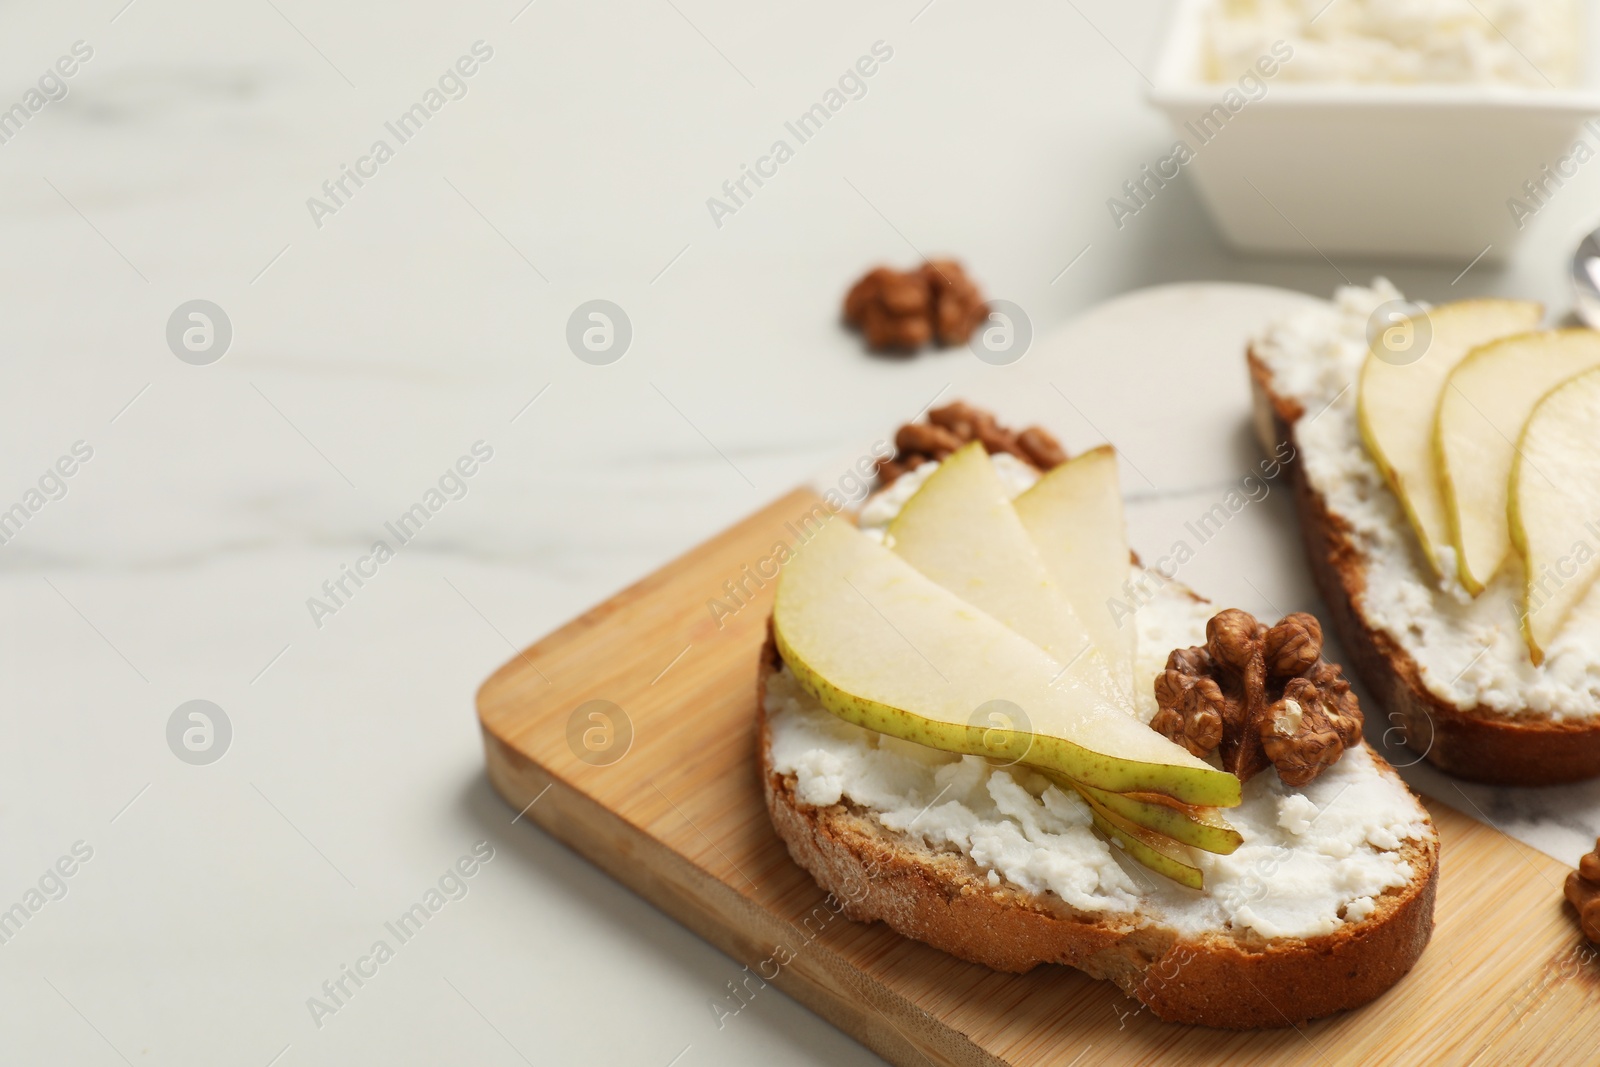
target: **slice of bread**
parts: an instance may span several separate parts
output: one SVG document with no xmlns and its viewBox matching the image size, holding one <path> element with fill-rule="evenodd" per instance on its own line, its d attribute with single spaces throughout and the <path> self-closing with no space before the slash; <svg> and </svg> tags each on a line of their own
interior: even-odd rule
<svg viewBox="0 0 1600 1067">
<path fill-rule="evenodd" d="M 1403 841 L 1400 853 L 1414 872 L 1411 881 L 1380 893 L 1366 919 L 1343 922 L 1330 934 L 1308 938 L 1269 938 L 1229 927 L 1188 934 L 1136 913 L 1097 913 L 1076 909 L 1051 892 L 1029 892 L 988 872 L 959 850 L 932 848 L 918 836 L 886 828 L 873 811 L 847 799 L 822 808 L 800 800 L 796 775 L 779 773 L 775 766 L 772 729 L 766 710 L 767 685 L 782 665 L 770 636 L 759 667 L 760 755 L 765 795 L 772 821 L 796 862 L 839 902 L 845 915 L 857 921 L 882 920 L 896 931 L 971 962 L 1006 971 L 1023 972 L 1043 963 L 1064 964 L 1113 982 L 1164 1020 L 1233 1029 L 1286 1027 L 1367 1003 L 1387 990 L 1413 967 L 1431 936 L 1438 871 L 1438 840 L 1431 830 L 1421 839 Z M 1382 774 L 1399 780 L 1393 769 L 1373 754 Z"/>
<path fill-rule="evenodd" d="M 1561 718 L 1529 709 L 1505 711 L 1483 705 L 1461 708 L 1430 691 L 1414 658 L 1391 634 L 1368 623 L 1360 607 L 1367 584 L 1367 564 L 1348 522 L 1330 510 L 1322 494 L 1308 480 L 1302 459 L 1287 464 L 1309 566 L 1352 666 L 1408 746 L 1442 770 L 1465 779 L 1501 785 L 1544 786 L 1600 776 L 1600 718 Z M 1255 350 L 1246 353 L 1252 384 L 1255 432 L 1270 454 L 1285 440 L 1300 454 L 1295 425 L 1307 413 L 1299 400 L 1275 389 L 1272 369 Z"/>
</svg>

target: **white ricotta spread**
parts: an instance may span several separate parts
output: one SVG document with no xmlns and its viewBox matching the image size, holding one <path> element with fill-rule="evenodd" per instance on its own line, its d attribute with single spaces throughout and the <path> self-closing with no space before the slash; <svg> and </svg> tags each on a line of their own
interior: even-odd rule
<svg viewBox="0 0 1600 1067">
<path fill-rule="evenodd" d="M 848 724 L 829 713 L 784 670 L 770 681 L 766 698 L 775 768 L 795 775 L 798 799 L 821 808 L 848 800 L 869 810 L 888 829 L 913 835 L 932 848 L 958 850 L 987 871 L 991 886 L 1006 882 L 1032 893 L 1052 892 L 1074 908 L 1125 915 L 1192 934 L 1227 929 L 1252 931 L 1264 937 L 1314 937 L 1369 916 L 1383 890 L 1408 884 L 1415 872 L 1398 853 L 1403 841 L 1429 836 L 1425 813 L 1402 784 L 1380 773 L 1362 744 L 1304 789 L 1290 789 L 1270 769 L 1245 784 L 1243 804 L 1225 812 L 1245 843 L 1229 857 L 1193 851 L 1208 888 L 1198 893 L 1144 870 L 1094 832 L 1086 804 L 1022 766 L 996 770 L 983 759 L 940 752 Z M 1139 612 L 1138 676 L 1153 680 L 1173 647 L 1202 643 L 1211 606 L 1190 599 L 1172 582 Z M 880 531 L 935 465 L 926 463 L 868 503 L 861 514 L 863 528 Z M 996 459 L 1013 494 L 1021 491 L 1037 477 L 1030 467 Z M 1141 686 L 1139 716 L 1147 722 L 1156 709 L 1149 686 Z"/>
<path fill-rule="evenodd" d="M 1600 711 L 1600 585 L 1577 606 L 1540 667 L 1532 663 L 1518 623 L 1523 570 L 1515 554 L 1477 599 L 1469 598 L 1454 579 L 1450 560 L 1443 560 L 1453 579 L 1442 584 L 1425 561 L 1399 503 L 1361 443 L 1357 422 L 1355 381 L 1367 351 L 1366 329 L 1369 316 L 1383 302 L 1402 298 L 1393 285 L 1380 277 L 1371 288 L 1340 288 L 1331 304 L 1302 311 L 1271 325 L 1252 345 L 1272 372 L 1275 390 L 1299 401 L 1307 411 L 1295 427 L 1299 456 L 1311 485 L 1321 493 L 1330 511 L 1351 523 L 1355 546 L 1365 565 L 1367 588 L 1354 606 L 1369 626 L 1388 632 L 1416 661 L 1426 688 L 1441 699 L 1463 709 L 1479 706 L 1510 715 L 1528 709 L 1557 718 L 1591 718 Z"/>
<path fill-rule="evenodd" d="M 1205 18 L 1209 80 L 1233 83 L 1279 40 L 1293 47 L 1293 59 L 1281 65 L 1280 81 L 1415 84 L 1466 83 L 1510 85 L 1540 89 L 1575 86 L 1581 75 L 1582 10 L 1576 0 L 1336 0 L 1217 0 Z"/>
</svg>

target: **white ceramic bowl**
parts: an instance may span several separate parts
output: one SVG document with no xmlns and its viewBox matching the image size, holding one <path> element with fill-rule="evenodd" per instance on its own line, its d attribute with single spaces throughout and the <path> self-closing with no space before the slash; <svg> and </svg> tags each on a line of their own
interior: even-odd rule
<svg viewBox="0 0 1600 1067">
<path fill-rule="evenodd" d="M 1401 86 L 1292 83 L 1266 78 L 1264 94 L 1206 129 L 1221 129 L 1201 144 L 1192 124 L 1221 101 L 1229 85 L 1202 83 L 1203 15 L 1216 0 L 1178 0 L 1150 94 L 1194 153 L 1185 165 L 1225 239 L 1244 251 L 1314 255 L 1356 254 L 1467 261 L 1489 248 L 1485 261 L 1506 257 L 1530 221 L 1512 213 L 1512 197 L 1538 208 L 1522 187 L 1526 181 L 1542 181 L 1552 197 L 1564 191 L 1546 177 L 1582 138 L 1597 157 L 1584 163 L 1569 161 L 1565 168 L 1600 168 L 1600 122 L 1584 123 L 1600 114 L 1600 91 L 1591 20 L 1584 87 L 1569 91 L 1474 85 Z"/>
</svg>

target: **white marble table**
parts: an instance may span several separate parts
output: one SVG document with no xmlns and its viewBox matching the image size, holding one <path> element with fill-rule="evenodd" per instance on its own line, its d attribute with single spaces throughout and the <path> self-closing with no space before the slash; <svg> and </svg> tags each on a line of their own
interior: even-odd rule
<svg viewBox="0 0 1600 1067">
<path fill-rule="evenodd" d="M 73 1064 L 868 1063 L 874 1057 L 775 991 L 719 1029 L 710 1007 L 738 966 L 511 814 L 485 785 L 471 696 L 508 654 L 807 476 L 839 451 L 992 371 L 960 351 L 895 362 L 868 357 L 834 320 L 841 288 L 869 262 L 958 253 L 990 292 L 1023 306 L 1041 337 L 1098 301 L 1136 287 L 1186 279 L 1264 282 L 1321 294 L 1380 270 L 1427 299 L 1491 291 L 1566 303 L 1564 251 L 1593 213 L 1600 170 L 1569 182 L 1507 268 L 1434 266 L 1237 259 L 1224 248 L 1181 180 L 1118 231 L 1104 201 L 1171 141 L 1142 92 L 1165 7 L 1096 0 L 983 7 L 943 0 L 764 8 L 705 0 L 314 5 L 303 0 L 98 0 L 0 10 L 0 110 L 17 101 L 80 40 L 93 52 L 0 146 L 1 512 L 20 501 L 77 441 L 93 453 L 1 545 L 0 908 L 24 904 L 0 947 L 0 1061 Z M 1160 368 L 1116 365 L 1102 430 L 1138 442 L 1149 485 L 1132 485 L 1135 541 L 1160 542 L 1163 512 L 1235 475 L 1194 462 L 1179 427 L 1142 420 L 1137 400 Z M 717 226 L 705 204 L 880 40 L 894 51 L 851 100 Z M 480 441 L 494 452 L 413 539 L 380 565 L 362 562 L 374 541 Z M 621 361 L 598 367 L 576 359 L 564 340 L 569 314 L 596 297 L 624 307 L 634 335 Z M 481 840 L 494 853 L 391 959 L 364 963 L 373 943 Z M 223 308 L 233 335 L 221 360 L 194 366 L 168 349 L 168 316 L 195 298 Z M 213 701 L 232 727 L 223 758 L 197 766 L 168 747 L 168 719 L 188 700 Z M 1243 599 L 1248 572 L 1219 552 L 1194 584 Z M 404 143 L 387 126 L 464 68 Z M 321 588 L 358 564 L 370 575 L 332 603 Z M 312 1012 L 325 983 L 344 980 L 336 1012 Z M 1263 597 L 1283 596 L 1288 576 L 1254 574 Z M 1062 408 L 1061 432 L 1080 445 L 1088 432 Z M 331 201 L 343 165 L 367 174 Z"/>
</svg>

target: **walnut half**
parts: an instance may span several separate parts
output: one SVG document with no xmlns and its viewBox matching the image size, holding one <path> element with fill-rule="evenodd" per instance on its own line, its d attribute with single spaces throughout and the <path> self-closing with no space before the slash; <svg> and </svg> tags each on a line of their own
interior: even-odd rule
<svg viewBox="0 0 1600 1067">
<path fill-rule="evenodd" d="M 1569 874 L 1566 880 L 1564 890 L 1566 898 L 1578 912 L 1582 932 L 1590 941 L 1600 944 L 1600 841 L 1597 841 L 1596 850 L 1583 856 L 1577 869 Z"/>
<path fill-rule="evenodd" d="M 959 262 L 948 258 L 926 261 L 918 268 L 904 272 L 881 266 L 872 269 L 849 288 L 843 304 L 844 321 L 862 331 L 872 351 L 912 353 L 931 341 L 947 347 L 966 343 L 972 331 L 988 317 L 988 308 L 976 284 L 970 279 Z"/>
<path fill-rule="evenodd" d="M 980 440 L 989 454 L 1008 453 L 1042 471 L 1049 471 L 1067 460 L 1066 452 L 1049 432 L 1036 425 L 1017 432 L 1000 425 L 992 413 L 958 400 L 927 411 L 927 423 L 907 423 L 895 435 L 896 454 L 891 458 L 879 462 L 878 471 L 880 487 L 889 485 L 902 474 L 930 460 L 941 461 L 968 442 Z"/>
<path fill-rule="evenodd" d="M 1206 645 L 1174 650 L 1154 684 L 1158 710 L 1150 726 L 1201 758 L 1220 751 L 1222 767 L 1245 781 L 1271 764 L 1288 786 L 1304 786 L 1339 759 L 1361 736 L 1363 717 L 1357 700 L 1338 667 L 1321 660 L 1322 630 L 1316 618 L 1306 613 L 1292 613 L 1270 629 L 1243 610 L 1227 609 L 1208 621 Z"/>
</svg>

